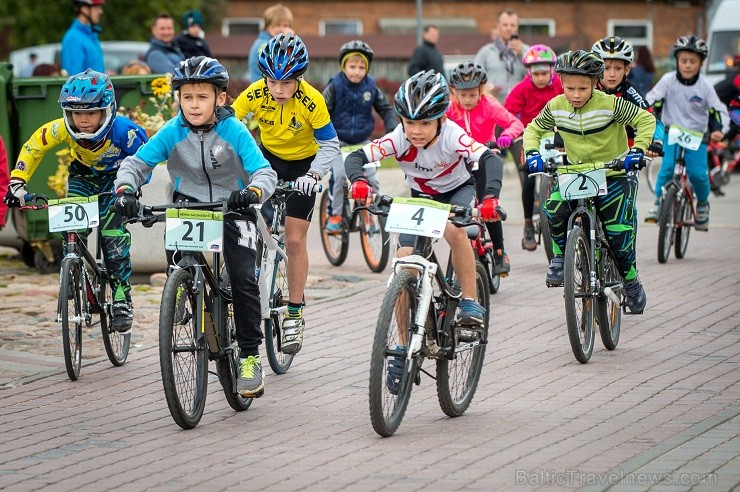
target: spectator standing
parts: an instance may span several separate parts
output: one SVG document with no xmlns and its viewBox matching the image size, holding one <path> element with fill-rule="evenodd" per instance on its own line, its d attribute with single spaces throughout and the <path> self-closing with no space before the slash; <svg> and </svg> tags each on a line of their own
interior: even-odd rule
<svg viewBox="0 0 740 492">
<path fill-rule="evenodd" d="M 99 72 L 105 72 L 103 52 L 98 36 L 102 29 L 99 24 L 103 11 L 105 0 L 73 0 L 76 16 L 72 24 L 63 36 L 61 46 L 61 68 L 71 75 L 83 72 L 89 68 Z"/>
<path fill-rule="evenodd" d="M 642 94 L 646 94 L 652 87 L 655 74 L 655 68 L 652 56 L 647 46 L 638 46 L 636 50 L 636 56 L 629 73 L 626 79 Z"/>
<path fill-rule="evenodd" d="M 258 61 L 260 53 L 271 39 L 279 34 L 291 33 L 292 29 L 293 15 L 289 8 L 281 4 L 276 4 L 266 9 L 263 14 L 264 29 L 258 36 L 252 45 L 249 52 L 248 59 L 248 69 L 251 84 L 259 80 L 264 76 L 260 70 Z"/>
<path fill-rule="evenodd" d="M 518 39 L 519 20 L 516 12 L 512 9 L 503 9 L 498 16 L 498 24 L 492 31 L 492 41 L 481 48 L 475 56 L 475 62 L 482 66 L 486 72 L 488 79 L 490 92 L 503 104 L 510 90 L 526 76 L 526 69 L 522 62 L 522 57 L 530 47 Z"/>
<path fill-rule="evenodd" d="M 197 56 L 204 56 L 213 58 L 212 52 L 208 44 L 204 39 L 205 35 L 203 28 L 203 16 L 201 12 L 197 10 L 188 10 L 183 15 L 183 33 L 176 38 L 176 41 L 186 59 Z"/>
<path fill-rule="evenodd" d="M 443 57 L 436 46 L 439 40 L 440 34 L 439 29 L 434 25 L 425 25 L 423 32 L 422 44 L 417 47 L 412 56 L 409 63 L 408 72 L 409 76 L 414 76 L 417 72 L 432 70 L 445 76 Z"/>
<path fill-rule="evenodd" d="M 38 64 L 37 53 L 29 53 L 29 60 L 27 64 L 23 68 L 20 73 L 20 77 L 31 77 L 35 68 Z"/>
<path fill-rule="evenodd" d="M 155 17 L 151 30 L 152 36 L 150 43 L 150 47 L 145 56 L 144 60 L 150 68 L 152 72 L 156 74 L 165 73 L 174 73 L 180 62 L 186 59 L 178 44 L 175 41 L 175 31 L 173 18 L 167 14 L 160 14 Z"/>
</svg>

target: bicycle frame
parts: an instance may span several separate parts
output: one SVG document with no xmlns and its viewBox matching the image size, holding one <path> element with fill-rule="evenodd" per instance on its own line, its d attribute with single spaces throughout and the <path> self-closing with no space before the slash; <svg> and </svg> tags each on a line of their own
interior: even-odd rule
<svg viewBox="0 0 740 492">
<path fill-rule="evenodd" d="M 683 198 L 690 204 L 692 220 L 685 220 L 681 213 L 680 207 L 674 207 L 674 227 L 695 226 L 696 210 L 696 203 L 694 199 L 693 188 L 686 171 L 684 157 L 684 147 L 678 146 L 679 150 L 678 155 L 675 161 L 673 179 L 662 188 L 661 205 L 667 193 L 668 187 L 673 187 L 677 190 L 676 199 L 677 204 Z"/>
<path fill-rule="evenodd" d="M 98 301 L 97 296 L 97 292 L 94 292 L 87 267 L 91 269 L 94 275 L 100 276 L 101 281 L 108 281 L 107 272 L 100 268 L 95 257 L 91 254 L 84 241 L 80 241 L 77 231 L 69 231 L 66 233 L 66 253 L 63 259 L 71 258 L 80 263 L 82 276 L 84 280 L 86 295 L 82 297 L 82 305 L 85 318 L 84 321 L 88 327 L 92 325 L 92 314 L 102 312 L 103 308 Z M 56 322 L 61 322 L 61 306 L 62 300 L 58 298 L 57 315 Z M 99 257 L 101 250 L 100 240 L 102 236 L 98 232 L 97 252 Z M 82 320 L 72 318 L 70 322 L 78 322 Z"/>
<path fill-rule="evenodd" d="M 260 266 L 260 273 L 258 282 L 260 294 L 261 314 L 264 321 L 277 314 L 283 314 L 288 311 L 287 305 L 270 309 L 269 300 L 274 293 L 272 290 L 272 283 L 273 273 L 281 258 L 287 265 L 288 260 L 287 255 L 276 239 L 277 228 L 281 207 L 277 207 L 276 212 L 273 218 L 273 227 L 269 229 L 261 213 L 257 212 L 257 228 L 264 244 L 264 252 Z M 259 210 L 262 206 L 258 206 L 254 209 Z"/>
</svg>

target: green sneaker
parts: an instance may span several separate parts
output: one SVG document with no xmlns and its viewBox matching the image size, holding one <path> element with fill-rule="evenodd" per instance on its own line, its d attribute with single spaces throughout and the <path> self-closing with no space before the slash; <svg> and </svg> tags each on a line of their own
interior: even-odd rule
<svg viewBox="0 0 740 492">
<path fill-rule="evenodd" d="M 242 397 L 249 398 L 257 398 L 263 395 L 264 391 L 264 373 L 259 356 L 249 356 L 245 359 L 240 359 L 239 376 L 237 383 L 237 391 Z"/>
</svg>

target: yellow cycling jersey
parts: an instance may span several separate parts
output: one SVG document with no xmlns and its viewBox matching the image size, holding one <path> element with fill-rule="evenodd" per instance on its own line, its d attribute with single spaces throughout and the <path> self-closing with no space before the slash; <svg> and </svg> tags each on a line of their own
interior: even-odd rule
<svg viewBox="0 0 740 492">
<path fill-rule="evenodd" d="M 259 126 L 262 145 L 273 154 L 284 160 L 300 160 L 316 155 L 319 147 L 314 132 L 330 124 L 330 117 L 324 98 L 321 93 L 302 79 L 294 96 L 284 104 L 280 105 L 270 95 L 265 78 L 251 84 L 233 103 L 236 116 L 240 120 L 252 113 Z"/>
</svg>

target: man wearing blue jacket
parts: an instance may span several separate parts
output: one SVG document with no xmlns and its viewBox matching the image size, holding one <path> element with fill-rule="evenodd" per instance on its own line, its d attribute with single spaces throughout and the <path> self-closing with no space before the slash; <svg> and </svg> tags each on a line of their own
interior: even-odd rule
<svg viewBox="0 0 740 492">
<path fill-rule="evenodd" d="M 99 72 L 105 72 L 103 52 L 98 36 L 102 29 L 99 24 L 103 11 L 105 0 L 73 0 L 76 14 L 76 18 L 63 37 L 61 51 L 61 68 L 69 74 L 81 73 L 90 68 Z"/>
</svg>

